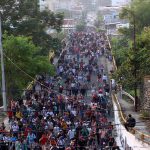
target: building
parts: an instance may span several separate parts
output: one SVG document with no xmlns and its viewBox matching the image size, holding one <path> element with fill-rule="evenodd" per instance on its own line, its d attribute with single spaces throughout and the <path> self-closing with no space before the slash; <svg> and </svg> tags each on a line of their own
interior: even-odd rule
<svg viewBox="0 0 150 150">
<path fill-rule="evenodd" d="M 54 11 L 66 9 L 71 10 L 72 6 L 74 6 L 74 5 L 76 1 L 74 0 L 39 0 L 40 10 L 48 9 L 52 11 Z"/>
<path fill-rule="evenodd" d="M 46 9 L 47 5 L 46 1 L 44 0 L 39 0 L 39 5 L 40 11 L 42 11 Z"/>
<path fill-rule="evenodd" d="M 107 6 L 103 7 L 99 7 L 99 11 L 100 13 L 103 17 L 103 21 L 105 28 L 106 29 L 108 34 L 114 35 L 118 35 L 118 29 L 122 27 L 128 27 L 129 25 L 128 21 L 123 19 L 121 19 L 119 18 L 119 14 L 122 9 L 122 7 L 117 6 L 109 7 L 111 6 L 107 7 L 109 6 L 105 7 Z"/>
<path fill-rule="evenodd" d="M 97 2 L 100 7 L 112 6 L 112 0 L 98 0 Z"/>
<path fill-rule="evenodd" d="M 53 8 L 54 10 L 53 11 L 61 10 L 68 9 L 66 10 L 71 10 L 74 5 L 75 5 L 75 1 L 73 0 L 53 0 L 53 4 L 52 2 Z M 46 0 L 48 1 L 50 0 Z"/>
<path fill-rule="evenodd" d="M 46 6 L 49 10 L 53 11 L 54 9 L 54 5 L 53 4 L 55 0 L 45 0 L 46 2 Z"/>
<path fill-rule="evenodd" d="M 76 24 L 74 19 L 64 19 L 63 26 L 62 25 L 62 30 L 65 32 L 70 32 L 75 31 L 75 28 Z"/>
<path fill-rule="evenodd" d="M 131 2 L 131 0 L 117 0 L 113 3 L 111 4 L 114 6 L 125 6 L 130 4 Z"/>
</svg>

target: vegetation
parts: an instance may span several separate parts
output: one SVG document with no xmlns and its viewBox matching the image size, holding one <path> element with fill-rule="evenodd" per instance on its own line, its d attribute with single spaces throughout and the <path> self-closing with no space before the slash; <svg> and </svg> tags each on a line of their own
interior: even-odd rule
<svg viewBox="0 0 150 150">
<path fill-rule="evenodd" d="M 58 8 L 57 13 L 62 13 L 63 12 L 65 18 L 71 18 L 71 14 L 72 12 L 67 9 L 59 9 Z"/>
<path fill-rule="evenodd" d="M 150 115 L 148 111 L 142 111 L 141 114 L 141 119 L 146 119 L 144 120 L 150 119 Z"/>
<path fill-rule="evenodd" d="M 58 37 L 54 37 L 48 34 L 47 34 L 46 30 L 50 28 L 50 29 L 55 30 L 55 32 L 59 34 L 61 27 L 63 23 L 63 13 L 55 13 L 49 10 L 45 10 L 41 12 L 39 9 L 38 0 L 0 0 L 1 18 L 2 22 L 3 40 L 4 57 L 5 65 L 7 96 L 12 98 L 19 96 L 23 91 L 23 90 L 27 85 L 35 76 L 37 74 L 43 73 L 47 73 L 51 75 L 55 75 L 55 70 L 54 66 L 49 63 L 48 57 L 49 51 L 52 50 L 56 52 L 61 49 L 61 41 Z"/>
<path fill-rule="evenodd" d="M 101 13 L 100 14 L 100 10 L 97 14 L 97 20 L 95 21 L 95 25 L 98 29 L 99 28 L 104 24 L 103 19 L 103 17 Z"/>
<path fill-rule="evenodd" d="M 120 67 L 123 61 L 124 62 L 126 59 L 127 50 L 129 49 L 128 40 L 128 39 L 123 37 L 117 38 L 115 38 L 115 37 L 111 39 L 111 43 L 113 51 L 113 54 L 115 58 L 117 66 Z"/>
<path fill-rule="evenodd" d="M 47 55 L 50 49 L 59 50 L 56 48 L 58 48 L 55 43 L 56 39 L 54 39 L 49 35 L 45 32 L 47 28 L 55 29 L 57 32 L 61 32 L 61 27 L 63 23 L 63 13 L 54 13 L 49 10 L 45 10 L 41 12 L 39 9 L 38 2 L 37 0 L 17 0 L 17 3 L 16 0 L 1 0 L 0 3 L 0 8 L 2 11 L 2 19 L 3 31 L 5 31 L 5 30 L 10 34 L 17 35 L 15 36 L 21 35 L 28 36 L 32 37 L 32 40 L 35 45 L 41 47 L 40 55 Z"/>
<path fill-rule="evenodd" d="M 124 8 L 123 9 L 121 14 L 120 12 L 120 17 L 124 19 L 128 19 L 129 20 L 131 25 L 130 28 L 130 29 L 132 28 L 133 29 L 134 20 L 135 18 L 136 26 L 136 30 L 139 34 L 143 29 L 144 27 L 148 27 L 150 24 L 150 8 L 149 10 L 150 5 L 150 1 L 146 0 L 135 0 L 130 4 L 132 5 Z"/>
<path fill-rule="evenodd" d="M 27 87 L 28 82 L 34 79 L 31 78 L 33 77 L 37 74 L 43 73 L 47 73 L 51 75 L 54 75 L 54 66 L 53 66 L 49 63 L 48 58 L 47 56 L 41 56 L 37 55 L 38 51 L 40 51 L 40 48 L 35 46 L 31 40 L 31 38 L 26 37 L 22 36 L 18 36 L 10 35 L 5 34 L 3 38 L 4 38 L 3 43 L 5 63 L 6 84 L 7 89 L 7 93 L 9 97 L 19 95 L 23 90 L 26 85 Z"/>
<path fill-rule="evenodd" d="M 83 31 L 84 31 L 86 26 L 84 25 L 87 24 L 83 21 L 80 21 L 82 22 L 78 22 L 80 23 L 76 25 L 76 31 L 80 31 L 78 32 Z"/>
<path fill-rule="evenodd" d="M 130 7 L 123 8 L 122 12 L 119 16 L 124 19 L 128 19 L 130 23 L 130 25 L 129 29 L 125 28 L 120 30 L 122 36 L 118 39 L 112 39 L 112 42 L 113 52 L 117 61 L 118 69 L 115 75 L 116 77 L 125 87 L 131 90 L 134 90 L 134 97 L 138 96 L 138 90 L 140 94 L 141 92 L 142 94 L 142 89 L 143 79 L 145 75 L 150 74 L 149 65 L 150 67 L 150 56 L 148 55 L 150 52 L 150 27 L 149 29 L 150 23 L 150 18 L 149 20 L 150 14 L 149 8 L 150 6 L 150 1 L 144 0 L 134 0 Z"/>
</svg>

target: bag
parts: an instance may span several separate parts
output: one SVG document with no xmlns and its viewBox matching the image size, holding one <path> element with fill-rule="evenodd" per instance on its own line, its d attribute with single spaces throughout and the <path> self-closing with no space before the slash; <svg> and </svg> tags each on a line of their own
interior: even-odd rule
<svg viewBox="0 0 150 150">
<path fill-rule="evenodd" d="M 131 118 L 129 124 L 130 127 L 135 127 L 136 123 L 136 120 L 133 118 Z"/>
</svg>

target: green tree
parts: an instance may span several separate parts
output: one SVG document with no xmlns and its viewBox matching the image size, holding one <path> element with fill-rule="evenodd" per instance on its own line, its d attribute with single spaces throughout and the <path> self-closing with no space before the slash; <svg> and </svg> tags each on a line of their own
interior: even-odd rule
<svg viewBox="0 0 150 150">
<path fill-rule="evenodd" d="M 150 11 L 149 9 L 150 5 L 150 1 L 144 0 L 133 0 L 130 6 L 123 8 L 122 12 L 120 13 L 120 17 L 123 19 L 128 19 L 130 24 L 130 25 L 129 29 L 125 28 L 126 29 L 121 29 L 120 32 L 122 33 L 123 39 L 128 39 L 128 47 L 127 52 L 117 72 L 118 78 L 122 77 L 121 83 L 122 82 L 124 83 L 123 84 L 131 89 L 134 89 L 135 99 L 137 105 L 138 101 L 137 94 L 138 89 L 140 92 L 142 89 L 141 87 L 143 79 L 145 75 L 149 74 L 149 70 L 147 66 L 148 64 L 149 66 L 149 54 L 149 48 L 148 44 L 149 40 L 149 29 L 146 28 L 150 26 Z M 148 32 L 145 32 L 144 28 L 148 29 L 146 31 Z M 124 50 L 124 47 L 122 47 L 122 50 Z M 135 108 L 136 110 L 136 105 Z"/>
<path fill-rule="evenodd" d="M 145 30 L 140 33 L 142 34 L 137 36 L 136 45 L 136 51 L 132 48 L 132 44 L 128 44 L 130 45 L 130 48 L 126 49 L 126 52 L 123 59 L 122 58 L 121 64 L 118 68 L 117 72 L 116 73 L 116 77 L 122 80 L 120 80 L 121 84 L 130 89 L 136 88 L 133 90 L 138 90 L 141 94 L 142 89 L 143 79 L 145 75 L 150 74 L 149 65 L 150 67 L 150 56 L 148 55 L 150 52 L 150 28 L 145 28 Z M 138 96 L 140 96 L 139 94 Z M 139 101 L 138 102 L 139 104 Z"/>
<path fill-rule="evenodd" d="M 144 27 L 148 27 L 150 24 L 150 1 L 148 0 L 133 0 L 130 6 L 126 7 L 123 8 L 121 13 L 120 14 L 120 18 L 127 19 L 128 19 L 130 23 L 130 28 L 128 29 L 133 30 L 134 21 L 135 19 L 136 28 L 136 32 L 139 33 L 143 30 Z"/>
<path fill-rule="evenodd" d="M 95 25 L 97 28 L 101 28 L 99 27 L 102 26 L 104 24 L 103 17 L 100 11 L 97 13 L 97 20 L 95 21 Z"/>
<path fill-rule="evenodd" d="M 37 56 L 37 52 L 40 51 L 40 48 L 35 46 L 32 42 L 31 39 L 32 38 L 21 36 L 16 36 L 4 34 L 3 41 L 3 43 L 5 63 L 6 83 L 7 93 L 9 97 L 19 95 L 26 86 L 27 86 L 28 82 L 32 80 L 31 76 L 32 77 L 34 78 L 36 74 L 43 73 L 48 73 L 52 75 L 54 75 L 54 68 L 53 66 L 49 64 L 48 57 L 44 56 Z"/>
<path fill-rule="evenodd" d="M 70 18 L 71 17 L 71 13 L 73 13 L 67 9 L 59 9 L 55 12 L 60 13 L 64 12 L 63 13 L 65 18 Z"/>
<path fill-rule="evenodd" d="M 117 38 L 113 37 L 111 40 L 112 50 L 113 50 L 113 54 L 115 58 L 117 66 L 119 67 L 122 63 L 123 62 L 126 60 L 126 55 L 128 51 L 129 47 L 129 40 L 127 38 L 123 37 Z"/>
<path fill-rule="evenodd" d="M 2 11 L 2 15 L 1 13 L 2 19 L 3 31 L 7 30 L 8 34 L 18 35 L 31 36 L 34 44 L 37 46 L 41 47 L 41 54 L 48 54 L 48 51 L 52 48 L 54 48 L 54 50 L 58 50 L 56 49 L 55 48 L 55 41 L 53 44 L 53 39 L 50 35 L 46 33 L 46 29 L 50 28 L 54 29 L 58 32 L 62 31 L 61 30 L 61 27 L 63 23 L 63 13 L 53 13 L 53 12 L 49 10 L 45 10 L 41 12 L 38 5 L 38 0 L 11 0 L 1 0 L 0 3 L 0 8 Z"/>
<path fill-rule="evenodd" d="M 83 31 L 84 31 L 86 26 L 85 27 L 86 23 L 84 21 L 80 21 L 82 22 L 78 22 L 80 23 L 76 25 L 76 31 L 80 31 L 78 32 Z"/>
</svg>

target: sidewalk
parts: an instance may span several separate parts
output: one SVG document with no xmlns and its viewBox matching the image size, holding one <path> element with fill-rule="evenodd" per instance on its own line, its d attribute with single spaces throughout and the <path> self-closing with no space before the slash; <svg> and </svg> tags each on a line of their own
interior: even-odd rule
<svg viewBox="0 0 150 150">
<path fill-rule="evenodd" d="M 117 97 L 122 109 L 122 111 L 127 117 L 130 113 L 136 120 L 136 124 L 135 129 L 136 130 L 144 134 L 149 135 L 150 135 L 150 131 L 147 124 L 149 120 L 142 120 L 140 117 L 141 113 L 140 115 L 140 112 L 135 112 L 134 109 L 134 104 L 124 99 L 121 99 L 120 94 L 121 93 L 117 93 Z M 145 141 L 149 143 L 150 143 L 150 138 L 145 138 Z M 141 139 L 140 134 L 135 134 L 138 139 Z"/>
</svg>

